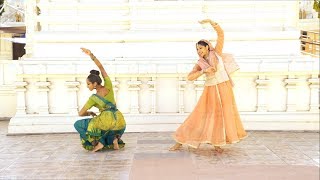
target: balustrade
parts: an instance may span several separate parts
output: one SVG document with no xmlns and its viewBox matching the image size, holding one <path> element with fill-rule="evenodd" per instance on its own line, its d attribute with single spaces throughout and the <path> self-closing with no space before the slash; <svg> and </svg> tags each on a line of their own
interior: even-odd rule
<svg viewBox="0 0 320 180">
<path fill-rule="evenodd" d="M 163 74 L 158 71 L 186 71 L 185 64 L 170 65 L 172 68 L 166 68 L 169 64 L 159 62 L 155 64 L 157 72 L 148 74 L 140 74 L 138 68 L 141 64 L 138 62 L 135 69 L 132 64 L 126 73 L 118 68 L 125 66 L 118 62 L 116 63 L 109 63 L 105 66 L 111 66 L 115 68 L 112 73 L 109 74 L 113 83 L 117 105 L 120 110 L 127 114 L 170 113 L 178 113 L 183 114 L 191 112 L 196 104 L 202 93 L 204 81 L 202 77 L 195 81 L 188 81 L 186 78 L 187 74 L 179 72 L 175 73 Z M 319 108 L 318 99 L 319 91 L 318 89 L 319 85 L 317 73 L 312 71 L 306 72 L 241 72 L 235 74 L 232 78 L 235 83 L 234 91 L 240 111 L 247 112 L 302 112 L 315 111 Z M 23 71 L 27 72 L 35 67 L 42 67 L 36 74 L 30 75 L 22 73 L 19 76 L 20 81 L 16 82 L 16 89 L 18 101 L 17 110 L 19 114 L 62 114 L 67 113 L 75 115 L 79 108 L 83 106 L 92 92 L 88 91 L 85 80 L 86 75 L 80 74 L 47 74 L 47 71 L 52 71 L 51 63 L 40 63 L 34 66 L 28 61 L 23 66 Z M 72 72 L 76 72 L 86 66 L 85 64 L 75 64 Z M 141 72 L 147 72 L 142 67 Z M 54 66 L 62 66 L 63 62 L 59 62 L 62 64 Z M 122 74 L 116 73 L 121 70 Z M 60 70 L 67 72 L 67 69 Z M 136 70 L 132 73 L 132 68 Z"/>
</svg>

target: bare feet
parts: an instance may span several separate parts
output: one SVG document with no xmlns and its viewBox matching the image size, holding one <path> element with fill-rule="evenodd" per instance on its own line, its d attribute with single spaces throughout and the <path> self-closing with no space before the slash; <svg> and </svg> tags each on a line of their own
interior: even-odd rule
<svg viewBox="0 0 320 180">
<path fill-rule="evenodd" d="M 114 148 L 115 150 L 119 150 L 118 138 L 115 138 L 113 141 Z"/>
<path fill-rule="evenodd" d="M 177 143 L 168 150 L 170 151 L 174 151 L 178 149 L 183 145 L 179 143 Z"/>
<path fill-rule="evenodd" d="M 223 149 L 222 148 L 218 146 L 214 146 L 216 152 L 221 153 L 223 152 Z"/>
<path fill-rule="evenodd" d="M 93 148 L 92 152 L 96 152 L 104 147 L 104 145 L 102 143 L 98 142 L 98 144 Z"/>
</svg>

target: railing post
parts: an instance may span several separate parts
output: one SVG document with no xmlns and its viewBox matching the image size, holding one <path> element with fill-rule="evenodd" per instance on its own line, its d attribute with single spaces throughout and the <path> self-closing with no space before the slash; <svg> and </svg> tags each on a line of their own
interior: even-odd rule
<svg viewBox="0 0 320 180">
<path fill-rule="evenodd" d="M 131 81 L 128 82 L 129 86 L 130 95 L 130 99 L 127 100 L 130 100 L 130 113 L 133 114 L 139 114 L 139 96 L 138 98 L 139 85 L 141 85 L 141 82 L 136 79 L 138 78 L 131 78 Z"/>
<path fill-rule="evenodd" d="M 297 109 L 297 92 L 296 87 L 297 89 L 297 84 L 298 80 L 293 76 L 289 75 L 289 76 L 286 80 L 285 78 L 285 83 L 287 83 L 287 85 L 285 86 L 287 89 L 287 107 L 286 111 L 296 111 Z"/>
<path fill-rule="evenodd" d="M 256 80 L 257 86 L 256 85 L 258 95 L 257 100 L 257 111 L 260 112 L 266 112 L 267 110 L 267 91 L 269 80 L 266 79 L 265 76 L 258 76 L 260 77 Z"/>
<path fill-rule="evenodd" d="M 26 97 L 25 93 L 27 89 L 26 88 L 27 82 L 21 81 L 19 81 L 15 83 L 16 89 L 15 89 L 17 97 L 17 104 L 16 111 L 16 115 L 26 115 Z"/>
<path fill-rule="evenodd" d="M 39 81 L 35 83 L 35 85 L 38 89 L 37 88 L 38 93 L 38 97 L 37 95 L 39 106 L 39 111 L 38 109 L 39 114 L 49 114 L 49 110 L 48 95 L 49 88 L 47 87 L 52 83 L 45 81 Z"/>
<path fill-rule="evenodd" d="M 67 86 L 69 95 L 69 100 L 68 98 L 69 104 L 69 114 L 75 115 L 78 114 L 78 107 L 77 103 L 78 105 L 77 96 L 77 91 L 79 90 L 78 86 L 80 85 L 80 82 L 76 81 L 66 81 L 65 84 Z"/>
<path fill-rule="evenodd" d="M 139 112 L 142 113 L 150 113 L 152 108 L 151 104 L 152 102 L 152 100 L 150 86 L 149 82 L 150 78 L 140 78 L 141 84 L 139 86 L 140 90 L 139 91 Z"/>
<path fill-rule="evenodd" d="M 319 91 L 320 93 L 319 86 L 320 88 L 319 84 L 319 80 L 320 80 L 317 76 L 319 75 L 313 75 L 311 79 L 310 79 L 307 81 L 311 84 L 309 85 L 310 87 L 310 111 L 319 111 L 320 108 L 319 103 Z"/>
</svg>

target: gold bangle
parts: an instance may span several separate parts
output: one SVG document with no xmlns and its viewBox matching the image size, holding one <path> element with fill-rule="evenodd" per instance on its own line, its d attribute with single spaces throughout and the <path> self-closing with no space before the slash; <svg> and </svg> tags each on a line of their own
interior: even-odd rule
<svg viewBox="0 0 320 180">
<path fill-rule="evenodd" d="M 91 52 L 90 57 L 93 61 L 96 59 L 96 58 Z"/>
<path fill-rule="evenodd" d="M 213 25 L 211 26 L 215 27 L 219 24 L 215 22 L 210 24 Z"/>
</svg>

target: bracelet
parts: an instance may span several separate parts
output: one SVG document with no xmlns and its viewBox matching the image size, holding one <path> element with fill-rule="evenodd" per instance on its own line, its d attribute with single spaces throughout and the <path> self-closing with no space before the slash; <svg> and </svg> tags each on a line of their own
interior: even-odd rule
<svg viewBox="0 0 320 180">
<path fill-rule="evenodd" d="M 91 52 L 90 57 L 93 61 L 97 59 L 96 58 Z"/>
<path fill-rule="evenodd" d="M 211 26 L 215 27 L 219 24 L 215 22 L 210 24 L 213 25 Z"/>
</svg>

